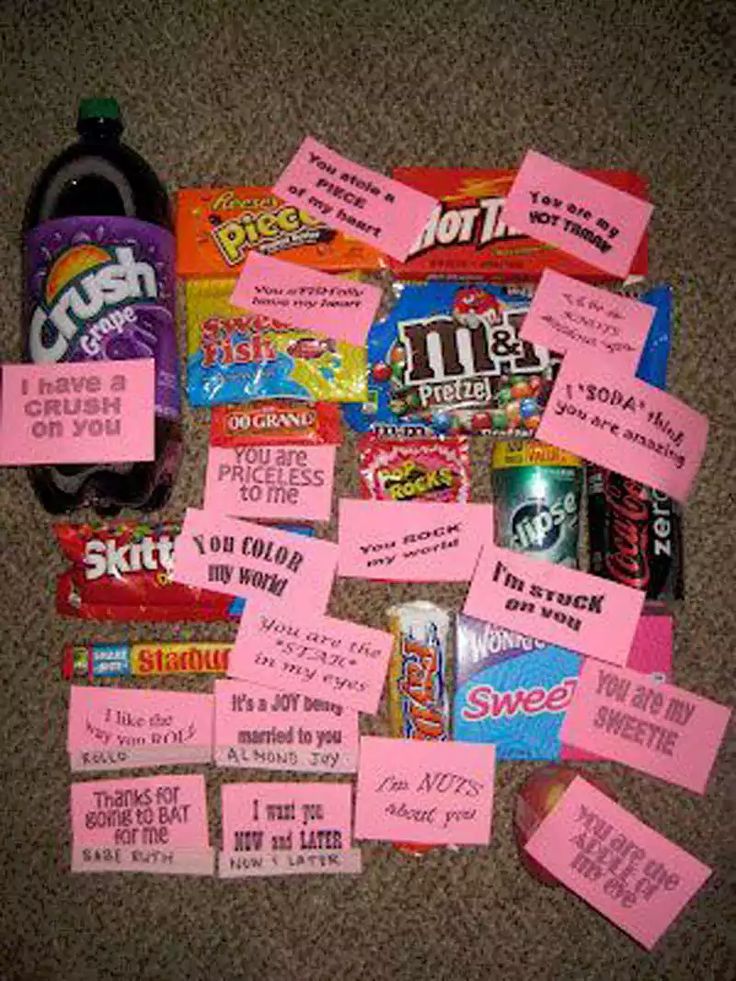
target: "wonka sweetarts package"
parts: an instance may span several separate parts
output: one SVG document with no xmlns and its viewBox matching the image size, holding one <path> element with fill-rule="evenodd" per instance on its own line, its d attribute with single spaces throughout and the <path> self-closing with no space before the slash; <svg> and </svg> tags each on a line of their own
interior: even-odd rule
<svg viewBox="0 0 736 981">
<path fill-rule="evenodd" d="M 363 401 L 366 397 L 366 357 L 364 348 L 295 328 L 265 315 L 252 313 L 229 304 L 235 281 L 230 279 L 189 279 L 186 283 L 187 334 L 187 388 L 190 405 L 201 406 L 243 402 L 259 399 L 283 398 L 333 402 Z"/>
<path fill-rule="evenodd" d="M 493 624 L 458 614 L 456 621 L 456 679 L 453 709 L 453 736 L 455 740 L 496 744 L 497 760 L 526 760 L 593 759 L 591 755 L 561 745 L 559 735 L 564 717 L 575 690 L 583 658 L 568 650 L 533 639 Z M 633 641 L 628 667 L 661 681 L 670 680 L 673 644 L 673 622 L 670 614 L 658 611 L 643 614 Z"/>
<path fill-rule="evenodd" d="M 439 203 L 403 264 L 390 260 L 392 271 L 401 279 L 458 278 L 504 281 L 535 281 L 547 267 L 570 276 L 597 281 L 612 280 L 611 276 L 559 249 L 517 232 L 503 221 L 502 211 L 506 196 L 516 176 L 516 170 L 494 170 L 466 168 L 404 167 L 393 169 L 394 178 L 438 199 Z M 643 199 L 647 199 L 647 185 L 637 174 L 627 171 L 583 171 L 590 177 Z M 646 234 L 632 263 L 630 275 L 640 277 L 648 273 Z"/>
<path fill-rule="evenodd" d="M 471 285 L 456 281 L 398 285 L 398 299 L 385 318 L 375 321 L 368 334 L 368 401 L 344 407 L 344 421 L 356 431 L 386 436 L 405 436 L 486 433 L 518 438 L 534 434 L 560 359 L 545 349 L 520 339 L 518 333 L 531 301 L 529 290 L 482 283 Z"/>
</svg>

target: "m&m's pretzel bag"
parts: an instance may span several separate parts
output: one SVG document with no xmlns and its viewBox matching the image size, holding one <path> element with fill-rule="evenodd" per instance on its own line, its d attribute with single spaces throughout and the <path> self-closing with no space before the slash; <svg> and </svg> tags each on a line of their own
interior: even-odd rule
<svg viewBox="0 0 736 981">
<path fill-rule="evenodd" d="M 391 440 L 369 434 L 361 437 L 358 447 L 363 497 L 381 501 L 403 501 L 467 502 L 469 498 L 471 474 L 468 441 L 462 437 L 449 437 L 445 439 L 429 439 Z"/>
<path fill-rule="evenodd" d="M 262 314 L 253 314 L 230 304 L 234 281 L 227 279 L 189 279 L 186 284 L 187 348 L 187 389 L 190 403 L 195 406 L 248 402 L 255 399 L 284 398 L 337 402 L 363 401 L 366 396 L 366 357 L 364 348 L 295 328 Z"/>
<path fill-rule="evenodd" d="M 417 280 L 440 277 L 494 280 L 504 282 L 537 280 L 546 267 L 579 278 L 599 281 L 612 278 L 600 270 L 553 246 L 538 241 L 507 226 L 503 220 L 503 204 L 516 176 L 516 170 L 493 170 L 466 168 L 400 167 L 393 170 L 394 178 L 436 198 L 439 202 L 405 262 L 390 261 L 393 272 L 402 279 Z M 584 171 L 588 176 L 640 198 L 647 198 L 646 182 L 636 174 L 628 171 L 605 170 L 601 171 Z M 646 234 L 633 261 L 630 275 L 640 277 L 648 273 Z"/>
<path fill-rule="evenodd" d="M 351 270 L 376 271 L 385 265 L 384 257 L 377 250 L 330 228 L 319 219 L 277 197 L 266 187 L 239 186 L 235 187 L 188 188 L 177 191 L 176 228 L 176 250 L 177 274 L 181 277 L 236 277 L 250 252 L 255 251 L 328 272 L 338 272 Z"/>
<path fill-rule="evenodd" d="M 519 438 L 534 434 L 559 364 L 559 356 L 519 338 L 519 330 L 531 303 L 529 290 L 482 283 L 471 285 L 456 280 L 403 285 L 396 303 L 384 318 L 373 323 L 368 335 L 368 401 L 343 407 L 343 418 L 354 430 L 389 436 L 404 436 L 489 433 Z"/>
<path fill-rule="evenodd" d="M 218 621 L 227 619 L 232 597 L 173 582 L 171 578 L 176 538 L 181 526 L 169 522 L 151 526 L 130 521 L 112 525 L 95 525 L 62 523 L 55 525 L 54 531 L 63 554 L 72 564 L 57 580 L 56 609 L 62 615 L 90 620 L 141 621 Z"/>
</svg>

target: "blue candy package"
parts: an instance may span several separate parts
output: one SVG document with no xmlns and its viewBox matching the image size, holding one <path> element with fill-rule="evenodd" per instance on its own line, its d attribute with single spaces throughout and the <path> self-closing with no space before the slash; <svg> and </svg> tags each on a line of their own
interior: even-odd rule
<svg viewBox="0 0 736 981">
<path fill-rule="evenodd" d="M 667 370 L 671 344 L 672 302 L 672 288 L 668 285 L 660 285 L 642 294 L 639 299 L 655 308 L 655 315 L 646 339 L 637 370 L 637 378 L 660 389 L 667 389 Z"/>
<path fill-rule="evenodd" d="M 532 299 L 529 289 L 482 283 L 470 285 L 461 281 L 432 281 L 421 284 L 399 284 L 399 298 L 385 317 L 374 322 L 368 336 L 368 402 L 343 406 L 345 422 L 356 431 L 395 436 L 489 433 L 517 438 L 534 435 L 559 363 L 559 356 L 519 338 L 518 331 Z"/>
<path fill-rule="evenodd" d="M 313 537 L 315 533 L 315 529 L 309 525 L 286 525 L 280 524 L 275 526 L 280 530 L 297 534 L 307 537 Z M 246 602 L 243 597 L 234 597 L 227 611 L 228 618 L 239 620 L 244 611 Z"/>
<path fill-rule="evenodd" d="M 185 284 L 187 328 L 187 392 L 191 406 L 204 406 L 239 403 L 266 398 L 293 398 L 331 402 L 363 401 L 366 397 L 366 364 L 364 348 L 302 330 L 264 315 L 240 309 L 229 303 L 235 281 L 228 279 L 190 279 Z"/>
<path fill-rule="evenodd" d="M 498 760 L 555 760 L 561 757 L 560 728 L 575 689 L 582 659 L 578 654 L 525 636 L 496 625 L 458 614 L 456 622 L 456 680 L 453 713 L 453 736 L 455 740 L 495 744 Z"/>
<path fill-rule="evenodd" d="M 560 742 L 560 734 L 563 721 L 576 687 L 583 660 L 579 654 L 459 613 L 456 619 L 456 643 L 455 648 L 456 680 L 453 707 L 453 738 L 460 741 L 495 744 L 498 760 L 535 760 L 546 761 L 591 759 L 590 754 Z M 656 681 L 667 681 L 671 678 L 673 649 L 673 617 L 664 609 L 658 606 L 646 608 L 637 626 L 626 666 Z"/>
</svg>

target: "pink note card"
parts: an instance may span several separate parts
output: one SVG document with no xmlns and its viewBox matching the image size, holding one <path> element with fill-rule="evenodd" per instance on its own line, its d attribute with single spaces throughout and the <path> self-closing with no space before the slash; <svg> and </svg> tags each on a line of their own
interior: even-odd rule
<svg viewBox="0 0 736 981">
<path fill-rule="evenodd" d="M 566 352 L 569 358 L 584 358 L 613 367 L 625 374 L 635 374 L 644 344 L 655 313 L 653 306 L 590 285 L 546 268 L 535 292 L 530 308 L 524 319 L 520 335 L 523 339 L 558 352 Z"/>
<path fill-rule="evenodd" d="M 356 803 L 355 838 L 391 841 L 408 841 L 424 844 L 487 845 L 490 841 L 495 777 L 495 749 L 493 745 L 388 738 L 363 736 L 361 740 Z"/>
<path fill-rule="evenodd" d="M 338 574 L 345 577 L 415 582 L 464 581 L 471 579 L 481 545 L 493 542 L 493 513 L 491 505 L 423 502 L 395 502 L 341 499 L 339 503 L 339 553 Z"/>
<path fill-rule="evenodd" d="M 508 550 L 490 546 L 483 549 L 462 611 L 467 615 L 498 624 L 511 630 L 603 660 L 622 665 L 627 663 L 646 593 L 598 577 Z"/>
<path fill-rule="evenodd" d="M 712 870 L 645 824 L 579 776 L 572 783 L 526 844 L 528 854 L 565 885 L 645 947 L 651 949 L 689 901 L 710 876 Z"/>
<path fill-rule="evenodd" d="M 254 782 L 225 784 L 221 786 L 223 849 L 219 855 L 219 877 L 226 878 L 302 874 L 358 873 L 362 871 L 360 849 L 351 847 L 352 803 L 352 785 L 348 783 L 296 783 Z"/>
<path fill-rule="evenodd" d="M 705 793 L 707 782 L 731 714 L 729 708 L 670 684 L 655 682 L 633 670 L 614 667 L 587 660 L 583 665 L 578 683 L 561 730 L 561 740 L 566 744 L 633 767 L 651 775 L 701 794 Z"/>
<path fill-rule="evenodd" d="M 636 673 L 648 676 L 643 680 L 658 683 L 671 680 L 673 655 L 674 631 L 673 617 L 669 612 L 660 611 L 656 613 L 643 613 L 639 619 L 626 666 Z M 596 754 L 584 750 L 579 747 L 572 747 L 563 743 L 561 747 L 561 760 L 595 760 L 599 758 Z M 582 660 L 581 667 L 588 661 Z"/>
<path fill-rule="evenodd" d="M 117 871 L 173 874 L 213 875 L 214 855 L 209 842 L 204 776 L 200 775 L 166 776 L 116 779 L 71 784 L 72 872 L 94 872 Z"/>
<path fill-rule="evenodd" d="M 438 202 L 432 197 L 351 161 L 308 136 L 272 188 L 275 195 L 321 219 L 330 226 L 369 244 L 400 261 L 404 261 L 415 240 L 420 234 Z"/>
<path fill-rule="evenodd" d="M 252 518 L 326 521 L 330 520 L 336 447 L 332 445 L 296 446 L 267 444 L 231 448 L 209 446 L 204 505 L 206 510 L 215 513 Z"/>
<path fill-rule="evenodd" d="M 557 162 L 531 149 L 526 155 L 507 197 L 501 217 L 506 224 L 539 240 L 556 246 L 606 272 L 622 278 L 627 276 L 653 210 L 653 205 Z"/>
<path fill-rule="evenodd" d="M 255 600 L 261 606 L 288 603 L 289 610 L 323 611 L 327 606 L 337 563 L 337 546 L 330 542 L 303 536 L 189 507 L 176 543 L 173 580 L 188 585 Z"/>
<path fill-rule="evenodd" d="M 347 773 L 356 772 L 358 753 L 358 717 L 355 711 L 325 700 L 299 693 L 278 691 L 247 682 L 220 679 L 215 681 L 215 761 L 218 766 L 254 769 Z"/>
<path fill-rule="evenodd" d="M 326 273 L 251 251 L 241 271 L 231 298 L 232 305 L 266 315 L 299 328 L 324 334 L 330 337 L 361 346 L 365 344 L 367 333 L 374 319 L 381 297 L 381 291 L 377 286 Z"/>
<path fill-rule="evenodd" d="M 600 364 L 584 363 L 565 357 L 536 434 L 540 440 L 562 448 L 663 492 L 684 504 L 700 466 L 707 442 L 708 419 L 671 395 L 641 381 Z"/>
<path fill-rule="evenodd" d="M 213 697 L 209 694 L 150 689 L 136 689 L 86 686 L 72 686 L 70 692 L 67 744 L 72 771 L 112 770 L 141 766 L 210 762 L 213 754 Z"/>
<path fill-rule="evenodd" d="M 123 361 L 60 362 L 41 364 L 7 364 L 0 367 L 0 465 L 20 465 L 118 463 L 153 460 L 154 454 L 154 360 L 148 358 Z"/>
<path fill-rule="evenodd" d="M 287 692 L 302 693 L 365 713 L 377 712 L 386 676 L 393 638 L 390 633 L 334 618 L 307 612 L 294 615 L 287 610 L 262 612 L 250 605 L 241 619 L 237 639 L 229 657 L 228 672 L 231 676 Z"/>
</svg>

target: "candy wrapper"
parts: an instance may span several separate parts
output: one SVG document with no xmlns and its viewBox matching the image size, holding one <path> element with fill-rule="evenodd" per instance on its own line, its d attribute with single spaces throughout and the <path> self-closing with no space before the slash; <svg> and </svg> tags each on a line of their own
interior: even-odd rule
<svg viewBox="0 0 736 981">
<path fill-rule="evenodd" d="M 211 413 L 210 443 L 214 446 L 228 448 L 261 444 L 277 445 L 286 444 L 316 445 L 321 444 L 339 444 L 342 440 L 342 427 L 339 407 L 332 403 L 303 401 L 291 399 L 270 399 L 238 406 L 213 406 Z"/>
<path fill-rule="evenodd" d="M 394 640 L 388 675 L 388 696 L 390 735 L 402 738 L 447 741 L 450 737 L 450 723 L 447 690 L 447 647 L 450 619 L 447 611 L 429 602 L 415 601 L 394 606 L 388 610 L 389 626 Z M 396 847 L 407 854 L 420 855 L 434 847 L 413 843 L 396 843 Z"/>
<path fill-rule="evenodd" d="M 62 674 L 65 679 L 80 678 L 95 680 L 106 678 L 175 676 L 204 674 L 211 675 L 226 675 L 231 644 L 204 642 L 194 642 L 106 643 L 102 642 L 82 645 L 67 645 L 64 649 L 62 659 Z"/>
<path fill-rule="evenodd" d="M 177 191 L 176 229 L 177 273 L 180 277 L 236 277 L 251 250 L 329 272 L 353 270 L 376 271 L 385 265 L 385 259 L 378 251 L 330 228 L 319 219 L 277 197 L 266 187 L 239 186 L 235 187 L 188 188 Z"/>
<path fill-rule="evenodd" d="M 465 742 L 494 743 L 498 760 L 528 760 L 593 759 L 589 754 L 562 745 L 559 736 L 566 712 L 575 690 L 583 659 L 579 654 L 517 633 L 500 626 L 459 614 L 456 621 L 456 642 L 455 649 L 456 681 L 453 708 L 453 738 Z M 659 681 L 669 680 L 672 668 L 673 638 L 673 620 L 667 613 L 647 611 L 642 617 L 634 637 L 628 666 Z"/>
<path fill-rule="evenodd" d="M 214 621 L 227 619 L 231 598 L 225 595 L 179 584 L 171 580 L 175 542 L 181 526 L 173 523 L 150 525 L 130 521 L 106 526 L 62 523 L 55 525 L 54 531 L 63 554 L 72 565 L 58 577 L 55 608 L 60 615 L 93 620 L 140 621 Z"/>
<path fill-rule="evenodd" d="M 233 280 L 192 280 L 186 283 L 187 349 L 187 389 L 190 403 L 194 406 L 249 402 L 255 399 L 285 398 L 334 402 L 363 401 L 366 397 L 366 357 L 364 348 L 297 329 L 261 314 L 252 314 L 230 304 Z"/>
<path fill-rule="evenodd" d="M 548 267 L 574 277 L 599 281 L 610 277 L 598 269 L 561 250 L 519 233 L 505 224 L 502 213 L 505 198 L 516 176 L 517 171 L 461 168 L 403 167 L 392 171 L 395 178 L 438 199 L 439 204 L 403 264 L 390 260 L 392 271 L 402 279 L 453 278 L 484 279 L 502 281 L 534 281 Z M 631 171 L 584 171 L 593 178 L 646 200 L 647 188 L 642 178 Z M 647 240 L 645 236 L 632 264 L 631 275 L 641 277 L 647 274 Z"/>
<path fill-rule="evenodd" d="M 362 491 L 364 497 L 381 501 L 403 501 L 465 502 L 469 500 L 471 475 L 468 441 L 461 437 L 449 437 L 443 440 L 390 440 L 366 434 L 360 439 L 358 449 Z"/>
<path fill-rule="evenodd" d="M 405 285 L 388 316 L 373 323 L 367 341 L 369 370 L 367 403 L 344 406 L 344 419 L 354 430 L 388 436 L 404 436 L 488 433 L 527 438 L 536 430 L 559 363 L 559 356 L 519 338 L 518 332 L 530 304 L 530 292 L 486 284 L 471 286 L 453 281 Z"/>
</svg>

